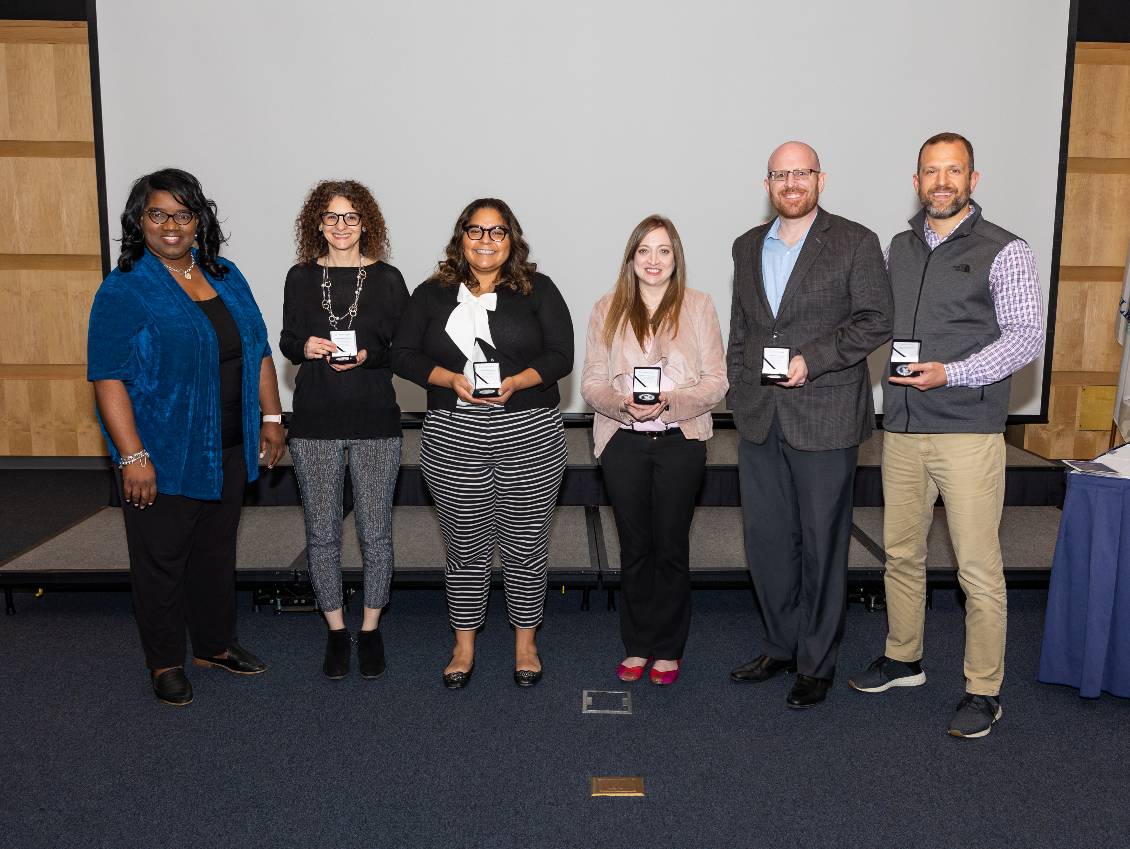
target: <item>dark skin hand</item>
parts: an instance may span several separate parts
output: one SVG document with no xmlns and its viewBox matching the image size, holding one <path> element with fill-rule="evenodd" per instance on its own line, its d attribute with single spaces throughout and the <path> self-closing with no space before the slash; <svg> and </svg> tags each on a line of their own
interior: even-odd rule
<svg viewBox="0 0 1130 849">
<path fill-rule="evenodd" d="M 517 391 L 538 385 L 543 381 L 536 369 L 528 368 L 516 375 L 503 379 L 500 386 L 500 394 L 492 398 L 477 398 L 472 395 L 473 388 L 469 380 L 461 373 L 451 371 L 436 365 L 428 376 L 428 384 L 452 389 L 460 399 L 473 404 L 502 406 Z"/>
</svg>

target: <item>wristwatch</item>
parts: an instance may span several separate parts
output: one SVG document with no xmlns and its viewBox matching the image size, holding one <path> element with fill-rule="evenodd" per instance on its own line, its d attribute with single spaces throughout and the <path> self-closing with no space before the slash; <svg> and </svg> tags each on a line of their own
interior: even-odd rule
<svg viewBox="0 0 1130 849">
<path fill-rule="evenodd" d="M 282 424 L 283 419 L 281 414 L 263 414 L 261 421 L 264 423 L 271 423 Z"/>
</svg>

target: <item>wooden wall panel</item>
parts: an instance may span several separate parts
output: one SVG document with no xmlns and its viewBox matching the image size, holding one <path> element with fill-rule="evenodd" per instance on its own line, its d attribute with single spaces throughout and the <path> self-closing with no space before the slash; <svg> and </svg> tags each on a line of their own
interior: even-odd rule
<svg viewBox="0 0 1130 849">
<path fill-rule="evenodd" d="M 1076 66 L 1073 91 L 1069 151 L 1069 157 L 1101 157 L 1124 158 L 1130 157 L 1130 110 L 1112 108 L 1112 104 L 1130 102 L 1130 65 L 1109 65 L 1083 64 Z"/>
<path fill-rule="evenodd" d="M 1127 258 L 1127 248 L 1130 243 L 1130 174 L 1079 174 L 1069 173 L 1067 177 L 1061 259 L 1062 265 L 1077 266 L 1124 266 Z M 1130 112 L 1130 104 L 1125 107 Z"/>
<path fill-rule="evenodd" d="M 67 44 L 0 44 L 0 132 L 0 140 L 93 141 L 93 127 L 88 52 L 85 45 Z"/>
<path fill-rule="evenodd" d="M 0 315 L 4 315 L 4 332 L 0 336 L 0 364 L 81 364 L 86 362 L 86 330 L 90 307 L 95 293 L 101 281 L 101 273 L 64 271 L 0 271 Z"/>
<path fill-rule="evenodd" d="M 99 254 L 100 250 L 95 160 L 91 159 L 0 158 L 0 214 L 4 217 L 0 230 L 0 253 L 67 254 Z"/>
<path fill-rule="evenodd" d="M 1116 319 L 1122 287 L 1121 281 L 1065 281 L 1061 276 L 1056 317 L 1052 372 L 1073 371 L 1117 371 L 1120 365 L 1122 350 L 1116 339 Z"/>
<path fill-rule="evenodd" d="M 90 304 L 101 279 L 99 229 L 91 90 L 86 24 L 66 22 L 0 21 L 0 318 L 0 454 L 23 456 L 105 455 L 105 450 L 94 412 L 93 388 L 85 379 L 85 339 Z"/>
<path fill-rule="evenodd" d="M 0 379 L 0 455 L 47 456 L 83 456 L 105 454 L 103 442 L 94 414 L 93 387 L 84 379 L 54 380 L 32 380 Z"/>
</svg>

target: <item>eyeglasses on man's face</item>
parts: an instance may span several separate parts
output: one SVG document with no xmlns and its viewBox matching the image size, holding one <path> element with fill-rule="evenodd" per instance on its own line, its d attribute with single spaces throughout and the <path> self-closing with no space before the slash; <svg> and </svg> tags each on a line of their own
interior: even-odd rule
<svg viewBox="0 0 1130 849">
<path fill-rule="evenodd" d="M 820 173 L 818 169 L 805 168 L 807 169 L 777 170 L 769 171 L 767 177 L 770 182 L 784 182 L 791 175 L 794 180 L 800 182 L 806 180 L 812 176 Z"/>
<path fill-rule="evenodd" d="M 462 229 L 468 238 L 474 241 L 478 241 L 483 240 L 485 235 L 489 235 L 490 239 L 495 242 L 502 242 L 507 236 L 509 232 L 509 228 L 500 225 L 489 228 L 485 228 L 477 225 L 466 225 Z"/>
<path fill-rule="evenodd" d="M 328 211 L 321 213 L 320 218 L 323 224 L 330 227 L 335 226 L 340 218 L 344 220 L 344 223 L 348 226 L 355 226 L 359 224 L 361 220 L 361 215 L 356 212 L 337 213 L 335 212 Z"/>
<path fill-rule="evenodd" d="M 171 218 L 178 226 L 185 226 L 192 222 L 195 218 L 195 213 L 188 211 L 179 211 L 171 214 L 156 208 L 150 208 L 145 211 L 145 215 L 155 224 L 159 225 L 163 224 Z"/>
</svg>

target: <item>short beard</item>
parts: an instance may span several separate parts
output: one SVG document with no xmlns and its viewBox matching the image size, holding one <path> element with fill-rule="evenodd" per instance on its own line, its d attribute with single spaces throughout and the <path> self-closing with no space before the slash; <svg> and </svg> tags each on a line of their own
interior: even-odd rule
<svg viewBox="0 0 1130 849">
<path fill-rule="evenodd" d="M 794 212 L 792 207 L 786 207 L 783 203 L 779 205 L 777 199 L 771 196 L 771 202 L 774 208 L 782 218 L 791 219 L 797 219 L 802 218 L 809 214 L 818 204 L 819 196 L 819 192 L 814 189 L 806 196 L 798 210 Z"/>
<path fill-rule="evenodd" d="M 941 208 L 936 207 L 932 205 L 928 196 L 920 195 L 919 198 L 928 217 L 935 219 L 947 219 L 954 216 L 964 209 L 968 205 L 970 198 L 969 193 L 961 193 L 955 197 L 949 205 Z"/>
</svg>

